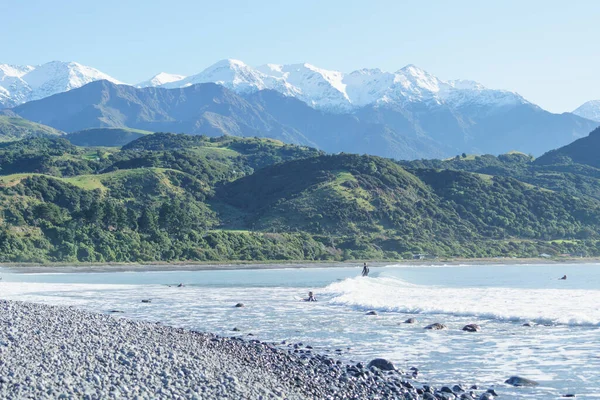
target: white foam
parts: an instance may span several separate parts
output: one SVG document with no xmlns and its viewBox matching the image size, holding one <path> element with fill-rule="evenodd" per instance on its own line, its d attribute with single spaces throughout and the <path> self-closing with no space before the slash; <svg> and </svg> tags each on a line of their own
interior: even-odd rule
<svg viewBox="0 0 600 400">
<path fill-rule="evenodd" d="M 439 314 L 511 321 L 533 321 L 539 323 L 592 326 L 600 326 L 600 291 L 588 290 L 495 288 L 454 288 L 411 284 L 396 278 L 381 277 L 377 278 L 350 278 L 340 282 L 333 283 L 324 290 L 332 296 L 331 303 L 364 309 L 415 314 Z"/>
</svg>

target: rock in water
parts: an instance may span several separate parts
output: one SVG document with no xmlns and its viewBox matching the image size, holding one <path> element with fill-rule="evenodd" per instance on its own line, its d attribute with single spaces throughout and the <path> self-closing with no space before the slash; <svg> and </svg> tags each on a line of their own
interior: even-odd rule
<svg viewBox="0 0 600 400">
<path fill-rule="evenodd" d="M 368 364 L 368 368 L 373 367 L 375 367 L 381 370 L 387 371 L 391 371 L 395 370 L 393 363 L 385 359 L 379 358 L 375 359 L 374 359 Z"/>
<path fill-rule="evenodd" d="M 246 306 L 242 303 L 238 303 L 234 306 L 237 308 L 245 307 Z"/>
<path fill-rule="evenodd" d="M 408 324 L 413 324 L 417 322 L 415 318 L 410 318 L 404 321 L 404 322 Z"/>
<path fill-rule="evenodd" d="M 433 330 L 442 330 L 447 329 L 447 326 L 443 324 L 439 323 L 434 323 L 425 327 L 424 329 Z"/>
<path fill-rule="evenodd" d="M 529 387 L 538 386 L 539 384 L 535 381 L 520 377 L 516 376 L 512 376 L 503 383 L 509 384 L 516 387 L 520 386 Z"/>
<path fill-rule="evenodd" d="M 145 303 L 151 303 L 151 300 L 149 299 L 144 299 L 140 302 Z"/>
<path fill-rule="evenodd" d="M 366 315 L 377 315 L 377 312 L 375 311 L 370 311 L 365 314 Z"/>
<path fill-rule="evenodd" d="M 477 332 L 481 331 L 481 327 L 479 325 L 475 324 L 468 324 L 462 328 L 463 331 L 470 332 Z"/>
</svg>

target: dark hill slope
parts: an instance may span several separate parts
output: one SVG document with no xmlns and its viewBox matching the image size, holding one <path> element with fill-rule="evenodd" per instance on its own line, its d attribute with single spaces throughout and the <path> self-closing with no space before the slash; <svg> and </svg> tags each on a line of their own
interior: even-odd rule
<svg viewBox="0 0 600 400">
<path fill-rule="evenodd" d="M 55 136 L 60 136 L 65 133 L 51 127 L 29 121 L 25 119 L 14 116 L 0 115 L 0 141 L 13 141 L 32 137 Z"/>
<path fill-rule="evenodd" d="M 563 147 L 549 151 L 535 161 L 535 165 L 568 164 L 582 164 L 598 168 L 600 168 L 600 128 L 597 128 L 586 137 L 577 140 Z"/>
</svg>

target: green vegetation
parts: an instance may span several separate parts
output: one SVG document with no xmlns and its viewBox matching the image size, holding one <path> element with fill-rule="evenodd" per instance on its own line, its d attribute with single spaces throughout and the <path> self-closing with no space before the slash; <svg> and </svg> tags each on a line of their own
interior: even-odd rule
<svg viewBox="0 0 600 400">
<path fill-rule="evenodd" d="M 55 136 L 60 136 L 64 134 L 63 132 L 45 125 L 32 122 L 22 118 L 0 115 L 0 141 L 12 141 L 32 137 Z"/>
<path fill-rule="evenodd" d="M 267 260 L 411 259 L 413 253 L 426 253 L 443 257 L 517 257 L 568 254 L 600 255 L 600 171 L 592 165 L 576 164 L 572 155 L 570 164 L 542 163 L 518 152 L 497 157 L 464 155 L 448 160 L 428 160 L 400 163 L 378 157 L 343 154 L 328 156 L 317 150 L 263 138 L 209 137 L 160 133 L 142 136 L 120 148 L 79 147 L 62 138 L 32 138 L 0 145 L 0 262 L 113 262 Z"/>
</svg>

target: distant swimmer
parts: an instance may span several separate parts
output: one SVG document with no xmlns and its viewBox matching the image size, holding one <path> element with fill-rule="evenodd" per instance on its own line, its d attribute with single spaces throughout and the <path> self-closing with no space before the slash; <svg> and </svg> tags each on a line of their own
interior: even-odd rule
<svg viewBox="0 0 600 400">
<path fill-rule="evenodd" d="M 184 287 L 183 283 L 181 283 L 176 287 Z"/>
<path fill-rule="evenodd" d="M 304 301 L 313 302 L 317 301 L 312 291 L 311 290 L 308 294 L 308 298 L 306 299 L 304 299 Z"/>
<path fill-rule="evenodd" d="M 567 280 L 567 275 L 565 275 L 558 280 Z"/>
<path fill-rule="evenodd" d="M 364 277 L 368 276 L 368 275 L 370 271 L 368 267 L 366 262 L 365 261 L 362 271 L 362 276 Z"/>
</svg>

